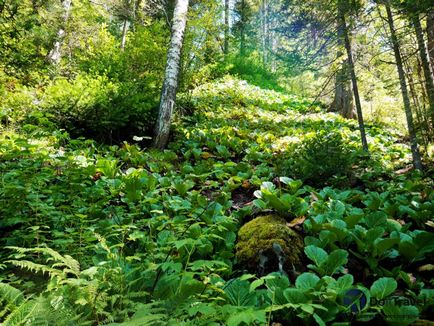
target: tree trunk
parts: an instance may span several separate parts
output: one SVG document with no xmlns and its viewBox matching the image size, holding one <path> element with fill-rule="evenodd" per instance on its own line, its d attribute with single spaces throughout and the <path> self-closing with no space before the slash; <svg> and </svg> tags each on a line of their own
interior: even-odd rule
<svg viewBox="0 0 434 326">
<path fill-rule="evenodd" d="M 240 55 L 242 58 L 245 54 L 245 0 L 241 0 L 241 7 L 242 17 L 240 17 L 241 21 L 240 32 Z"/>
<path fill-rule="evenodd" d="M 277 39 L 275 32 L 276 24 L 276 20 L 277 19 L 273 18 L 270 23 L 270 27 L 271 31 L 269 34 L 271 39 L 270 49 L 271 48 L 270 64 L 272 73 L 276 73 L 277 69 L 276 52 L 277 52 L 278 44 L 278 37 Z"/>
<path fill-rule="evenodd" d="M 126 42 L 126 38 L 128 30 L 128 24 L 129 24 L 127 19 L 125 17 L 123 24 L 122 34 L 121 45 L 121 50 L 123 51 L 125 48 Z"/>
<path fill-rule="evenodd" d="M 271 37 L 270 32 L 270 19 L 271 13 L 270 11 L 271 9 L 269 0 L 266 1 L 265 12 L 265 47 L 266 51 L 265 53 L 266 57 L 265 57 L 267 65 L 268 67 L 270 64 L 270 57 L 271 51 L 270 45 L 271 47 L 271 40 L 270 42 Z"/>
<path fill-rule="evenodd" d="M 260 10 L 261 20 L 261 30 L 262 28 L 261 39 L 262 47 L 263 63 L 264 67 L 266 67 L 268 60 L 267 36 L 268 32 L 267 28 L 268 12 L 268 5 L 267 0 L 261 0 L 261 6 Z"/>
<path fill-rule="evenodd" d="M 431 70 L 433 78 L 434 80 L 434 9 L 432 9 L 428 12 L 427 17 L 427 31 L 428 49 L 431 66 Z"/>
<path fill-rule="evenodd" d="M 63 15 L 62 19 L 63 19 L 61 27 L 58 31 L 57 34 L 52 50 L 49 53 L 47 58 L 50 63 L 56 66 L 60 63 L 62 55 L 61 52 L 61 47 L 62 47 L 65 36 L 65 30 L 67 22 L 69 18 L 72 4 L 72 0 L 63 0 L 62 3 L 63 11 Z"/>
<path fill-rule="evenodd" d="M 330 111 L 334 112 L 338 112 L 342 117 L 349 119 L 356 119 L 356 113 L 355 108 L 353 104 L 353 97 L 351 87 L 351 82 L 348 77 L 347 68 L 348 62 L 346 59 L 346 62 L 342 64 L 341 68 L 337 71 L 335 81 L 335 93 L 333 102 L 330 107 Z M 342 56 L 342 53 L 338 53 L 339 56 Z"/>
<path fill-rule="evenodd" d="M 419 55 L 422 63 L 422 67 L 424 72 L 425 81 L 425 85 L 428 97 L 429 107 L 429 114 L 431 118 L 431 125 L 434 126 L 434 83 L 430 69 L 430 65 L 425 44 L 422 27 L 419 18 L 419 14 L 412 14 L 411 19 L 414 26 L 417 38 L 418 45 L 419 51 Z"/>
<path fill-rule="evenodd" d="M 430 122 L 429 107 L 427 106 L 428 100 L 428 96 L 426 90 L 427 89 L 423 86 L 424 82 L 423 84 L 424 78 L 423 80 L 422 64 L 420 58 L 416 55 L 416 60 L 417 64 L 416 65 L 417 83 L 420 87 L 420 91 L 419 92 L 421 97 L 420 106 L 422 109 L 424 116 L 425 122 L 424 126 L 425 130 L 425 132 L 428 136 L 429 139 L 434 140 L 433 126 Z"/>
<path fill-rule="evenodd" d="M 413 68 L 407 62 L 403 61 L 404 69 L 407 73 L 406 74 L 407 81 L 408 79 L 409 92 L 411 96 L 415 110 L 416 122 L 418 125 L 422 127 L 423 132 L 421 132 L 421 136 L 422 142 L 420 145 L 422 146 L 422 144 L 426 147 L 429 141 L 426 136 L 429 135 L 430 128 L 429 123 L 429 119 L 423 107 L 421 106 L 416 87 L 415 81 L 413 77 Z"/>
<path fill-rule="evenodd" d="M 341 65 L 340 69 L 336 72 L 335 83 L 335 93 L 333 102 L 330 107 L 330 111 L 337 112 L 346 118 L 352 119 L 356 119 L 356 112 L 353 103 L 353 97 L 351 87 L 351 83 L 350 78 L 348 72 L 348 60 L 345 60 Z M 341 58 L 344 55 L 341 50 L 341 47 L 345 45 L 344 36 L 343 26 L 340 22 L 337 27 L 338 33 L 338 40 L 337 38 L 338 46 L 337 59 Z"/>
<path fill-rule="evenodd" d="M 173 17 L 172 32 L 167 58 L 164 81 L 161 96 L 158 117 L 155 129 L 154 147 L 161 149 L 165 148 L 169 139 L 172 116 L 175 104 L 181 53 L 186 25 L 189 0 L 177 0 L 176 3 Z"/>
<path fill-rule="evenodd" d="M 355 99 L 357 115 L 359 127 L 361 135 L 362 146 L 364 151 L 369 152 L 366 136 L 364 123 L 361 104 L 358 88 L 357 78 L 356 77 L 352 53 L 351 43 L 349 37 L 346 23 L 345 18 L 345 14 L 341 5 L 339 5 L 339 19 L 342 26 L 344 37 L 345 42 L 345 46 L 348 58 L 348 65 L 350 72 L 352 81 L 354 98 Z"/>
<path fill-rule="evenodd" d="M 414 128 L 413 118 L 405 76 L 400 49 L 396 32 L 389 0 L 385 0 L 384 3 L 386 8 L 387 14 L 387 18 L 391 36 L 391 40 L 395 57 L 398 72 L 400 83 L 401 91 L 403 99 L 409 135 L 414 167 L 422 171 L 423 169 L 420 155 L 419 150 L 416 132 Z"/>
<path fill-rule="evenodd" d="M 246 5 L 246 0 L 240 0 L 238 9 L 239 21 L 239 29 L 240 37 L 239 52 L 239 56 L 242 57 L 245 55 L 245 25 L 247 21 L 246 13 L 247 3 Z"/>
<path fill-rule="evenodd" d="M 225 8 L 224 27 L 224 53 L 226 56 L 229 52 L 229 30 L 230 32 L 229 23 L 229 14 L 230 16 L 229 0 L 225 0 Z"/>
</svg>

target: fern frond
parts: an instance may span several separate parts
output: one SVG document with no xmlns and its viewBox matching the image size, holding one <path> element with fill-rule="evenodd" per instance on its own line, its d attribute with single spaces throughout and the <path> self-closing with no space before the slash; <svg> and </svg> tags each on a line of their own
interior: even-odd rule
<svg viewBox="0 0 434 326">
<path fill-rule="evenodd" d="M 6 283 L 0 283 L 0 299 L 5 302 L 7 303 L 11 303 L 17 305 L 21 304 L 24 300 L 24 296 L 22 292 L 21 291 Z"/>
<path fill-rule="evenodd" d="M 124 297 L 131 299 L 144 298 L 149 296 L 150 294 L 149 292 L 143 291 L 137 291 L 135 292 L 128 292 Z"/>
<path fill-rule="evenodd" d="M 34 321 L 38 316 L 42 316 L 46 315 L 46 306 L 47 304 L 45 300 L 40 297 L 40 298 L 33 300 L 28 300 L 24 302 L 8 316 L 4 321 L 3 326 L 14 326 L 28 324 L 34 325 Z"/>
<path fill-rule="evenodd" d="M 68 271 L 66 272 L 76 275 L 78 278 L 80 271 L 80 266 L 78 261 L 68 255 L 63 256 L 56 251 L 48 247 L 26 248 L 17 247 L 13 246 L 9 246 L 5 248 L 7 248 L 15 251 L 21 254 L 34 253 L 47 255 L 57 262 L 51 266 L 54 267 L 67 267 Z M 48 263 L 51 259 L 47 259 Z"/>
<path fill-rule="evenodd" d="M 9 315 L 4 319 L 3 323 L 0 323 L 3 326 L 15 326 L 30 325 L 34 326 L 63 325 L 77 325 L 77 322 L 81 316 L 73 313 L 72 311 L 64 308 L 62 303 L 63 297 L 52 298 L 51 302 L 49 297 L 45 297 L 41 295 L 35 299 L 31 298 L 27 298 L 18 306 L 11 310 Z"/>
<path fill-rule="evenodd" d="M 56 277 L 61 277 L 62 273 L 59 270 L 48 267 L 44 265 L 35 263 L 27 260 L 10 260 L 6 261 L 6 262 L 23 269 L 26 269 L 33 272 L 40 272 L 44 274 L 47 273 L 51 278 Z"/>
<path fill-rule="evenodd" d="M 3 307 L 3 308 L 0 312 L 0 321 L 8 312 L 12 311 L 24 301 L 24 296 L 22 292 L 8 284 L 4 283 L 0 283 L 0 303 Z"/>
</svg>

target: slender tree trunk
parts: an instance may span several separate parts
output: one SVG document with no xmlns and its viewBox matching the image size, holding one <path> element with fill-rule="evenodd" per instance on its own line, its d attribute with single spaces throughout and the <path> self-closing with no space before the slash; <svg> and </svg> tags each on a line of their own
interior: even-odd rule
<svg viewBox="0 0 434 326">
<path fill-rule="evenodd" d="M 229 4 L 229 0 L 225 0 L 225 13 L 224 22 L 225 26 L 224 27 L 224 53 L 226 56 L 229 52 L 229 34 L 230 30 L 229 25 L 229 19 L 230 11 Z"/>
<path fill-rule="evenodd" d="M 154 147 L 161 149 L 166 147 L 169 137 L 173 111 L 175 104 L 181 55 L 182 48 L 187 19 L 189 0 L 177 0 L 174 11 L 173 18 L 171 39 L 167 56 L 167 60 L 164 80 L 160 102 L 158 117 L 155 129 Z"/>
<path fill-rule="evenodd" d="M 429 125 L 429 119 L 424 109 L 420 104 L 419 98 L 417 93 L 415 81 L 413 77 L 413 68 L 407 63 L 409 62 L 403 62 L 406 73 L 406 77 L 407 79 L 411 97 L 413 100 L 413 104 L 415 109 L 417 124 L 423 127 L 423 131 L 421 135 L 423 145 L 426 147 L 428 143 L 426 135 L 429 134 L 429 130 L 431 129 Z"/>
<path fill-rule="evenodd" d="M 263 63 L 264 67 L 267 65 L 268 59 L 267 36 L 267 32 L 268 33 L 267 29 L 267 25 L 268 13 L 267 14 L 268 9 L 268 5 L 267 0 L 261 0 L 261 6 L 260 10 L 261 20 L 261 31 L 262 29 L 261 38 L 262 47 Z"/>
<path fill-rule="evenodd" d="M 245 30 L 244 32 L 245 27 L 243 25 L 241 28 L 240 34 L 241 32 L 240 41 L 240 56 L 244 56 L 245 54 Z"/>
<path fill-rule="evenodd" d="M 434 9 L 432 9 L 428 12 L 427 17 L 427 37 L 428 43 L 427 41 L 429 55 L 431 66 L 431 70 L 433 78 L 434 80 Z"/>
<path fill-rule="evenodd" d="M 271 32 L 270 31 L 271 44 L 270 46 L 271 50 L 271 54 L 270 58 L 271 62 L 271 70 L 274 74 L 277 70 L 277 64 L 276 55 L 278 47 L 279 42 L 279 38 L 277 37 L 276 36 L 275 27 L 276 29 L 276 19 L 273 13 L 272 17 L 273 17 L 270 22 L 270 26 Z"/>
<path fill-rule="evenodd" d="M 419 54 L 421 61 L 425 79 L 425 85 L 428 97 L 429 109 L 429 114 L 431 118 L 431 123 L 434 127 L 434 83 L 430 69 L 430 65 L 425 44 L 422 27 L 419 18 L 419 14 L 412 14 L 411 19 L 414 26 L 417 38 L 419 50 Z"/>
<path fill-rule="evenodd" d="M 240 55 L 242 58 L 245 54 L 245 19 L 245 13 L 246 7 L 245 9 L 246 3 L 245 5 L 245 0 L 241 0 L 241 15 L 240 20 L 241 18 L 240 33 Z"/>
<path fill-rule="evenodd" d="M 270 15 L 271 17 L 270 9 L 271 11 L 270 4 L 270 0 L 266 0 L 265 13 L 265 45 L 266 53 L 265 51 L 266 57 L 266 62 L 269 67 L 270 63 L 270 52 L 271 54 L 270 48 L 271 44 L 270 25 Z"/>
<path fill-rule="evenodd" d="M 422 99 L 423 108 L 426 114 L 426 118 L 427 116 L 429 119 L 428 107 L 427 109 L 428 97 L 426 92 L 426 88 L 424 87 L 423 86 L 424 81 L 422 69 L 422 64 L 419 57 L 417 55 L 416 58 L 416 62 L 417 62 L 416 66 L 416 70 L 418 78 L 418 85 L 420 85 L 420 92 Z"/>
<path fill-rule="evenodd" d="M 127 19 L 125 17 L 123 24 L 122 32 L 121 47 L 122 52 L 125 48 L 126 42 L 126 38 L 128 30 L 128 24 L 129 24 Z"/>
<path fill-rule="evenodd" d="M 434 139 L 433 126 L 430 122 L 430 117 L 428 103 L 428 96 L 426 90 L 424 86 L 424 81 L 422 69 L 422 64 L 420 59 L 417 55 L 416 57 L 416 61 L 417 63 L 416 67 L 417 79 L 417 83 L 420 87 L 419 91 L 421 99 L 420 104 L 421 110 L 423 113 L 425 123 L 424 124 L 425 132 L 428 136 L 428 138 L 433 139 Z"/>
<path fill-rule="evenodd" d="M 60 63 L 62 55 L 61 50 L 65 36 L 65 30 L 70 14 L 72 4 L 72 0 L 63 0 L 62 3 L 63 11 L 63 15 L 62 19 L 63 19 L 61 28 L 58 30 L 55 42 L 52 49 L 49 53 L 47 58 L 50 63 L 56 66 Z"/>
<path fill-rule="evenodd" d="M 366 137 L 365 128 L 363 117 L 361 104 L 358 87 L 357 78 L 355 72 L 354 64 L 352 54 L 351 42 L 349 38 L 348 31 L 345 19 L 345 14 L 341 5 L 339 7 L 339 19 L 342 26 L 343 32 L 344 34 L 345 46 L 348 58 L 348 65 L 350 72 L 352 81 L 354 98 L 355 99 L 357 115 L 359 127 L 361 135 L 361 139 L 363 150 L 367 152 L 369 151 Z"/>
<path fill-rule="evenodd" d="M 141 0 L 133 0 L 132 3 L 132 12 L 131 27 L 133 32 L 136 32 L 137 23 L 138 19 L 138 11 L 140 7 L 140 4 Z"/>
<path fill-rule="evenodd" d="M 413 118 L 405 76 L 399 44 L 394 24 L 393 17 L 391 9 L 389 0 L 385 0 L 384 3 L 386 8 L 387 14 L 387 18 L 391 36 L 391 40 L 395 57 L 399 78 L 400 84 L 404 105 L 410 139 L 411 150 L 413 158 L 413 164 L 416 169 L 423 170 L 418 144 L 416 132 L 414 128 Z"/>
</svg>

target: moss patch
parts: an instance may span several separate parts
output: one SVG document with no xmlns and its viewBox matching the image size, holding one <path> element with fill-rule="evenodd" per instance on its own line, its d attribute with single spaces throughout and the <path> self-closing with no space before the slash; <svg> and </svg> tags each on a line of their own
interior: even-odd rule
<svg viewBox="0 0 434 326">
<path fill-rule="evenodd" d="M 303 240 L 298 234 L 287 226 L 284 219 L 275 215 L 268 215 L 258 217 L 242 226 L 238 233 L 238 242 L 236 246 L 236 254 L 237 262 L 244 267 L 253 272 L 257 272 L 259 267 L 260 253 L 268 258 L 267 265 L 264 272 L 278 271 L 278 258 L 273 249 L 273 244 L 278 244 L 282 248 L 284 255 L 284 268 L 289 269 L 300 263 L 300 258 L 302 254 L 303 246 Z"/>
</svg>

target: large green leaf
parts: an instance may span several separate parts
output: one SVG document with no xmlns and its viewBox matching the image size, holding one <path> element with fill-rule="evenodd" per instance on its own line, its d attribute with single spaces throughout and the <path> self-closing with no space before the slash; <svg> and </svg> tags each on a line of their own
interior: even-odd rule
<svg viewBox="0 0 434 326">
<path fill-rule="evenodd" d="M 392 278 L 388 277 L 384 277 L 375 281 L 372 285 L 370 289 L 371 296 L 375 297 L 375 298 L 380 300 L 385 298 L 393 293 L 397 288 L 397 281 Z"/>
<path fill-rule="evenodd" d="M 347 275 L 342 276 L 339 278 L 337 280 L 335 285 L 338 290 L 341 291 L 345 290 L 349 288 L 353 285 L 354 279 L 352 275 L 351 274 L 347 274 Z"/>
<path fill-rule="evenodd" d="M 403 256 L 408 260 L 413 260 L 418 254 L 418 249 L 416 245 L 413 242 L 409 241 L 405 240 L 407 241 L 402 241 L 400 242 L 398 247 L 399 253 Z"/>
<path fill-rule="evenodd" d="M 319 266 L 327 260 L 328 256 L 327 252 L 323 249 L 315 246 L 314 245 L 310 245 L 306 247 L 305 247 L 304 251 L 308 258 L 312 260 L 317 266 Z"/>
<path fill-rule="evenodd" d="M 381 211 L 376 211 L 378 212 L 371 213 L 366 216 L 365 217 L 365 222 L 368 228 L 373 228 L 378 226 L 382 226 L 386 224 L 387 222 L 387 214 Z"/>
<path fill-rule="evenodd" d="M 346 250 L 340 249 L 336 249 L 329 255 L 326 262 L 321 265 L 321 267 L 323 270 L 325 275 L 332 275 L 338 272 L 339 268 L 346 264 L 348 261 L 348 253 Z"/>
<path fill-rule="evenodd" d="M 303 273 L 296 279 L 295 286 L 299 289 L 303 291 L 315 288 L 318 283 L 320 279 L 316 274 L 310 273 Z"/>
<path fill-rule="evenodd" d="M 236 279 L 229 282 L 228 286 L 224 290 L 227 297 L 229 303 L 235 306 L 253 306 L 256 304 L 257 300 L 256 294 L 254 292 L 250 292 L 250 283 L 247 281 L 243 281 Z"/>
<path fill-rule="evenodd" d="M 233 314 L 228 318 L 227 323 L 228 326 L 249 325 L 253 325 L 258 324 L 262 325 L 266 323 L 266 315 L 264 310 L 254 310 L 253 308 L 249 308 Z"/>
<path fill-rule="evenodd" d="M 294 288 L 289 288 L 285 290 L 284 291 L 284 295 L 288 302 L 294 304 L 299 304 L 308 303 L 309 301 L 308 297 L 304 294 L 302 290 Z"/>
<path fill-rule="evenodd" d="M 394 246 L 399 243 L 399 239 L 395 238 L 385 238 L 387 239 L 382 239 L 376 242 L 375 247 L 376 245 L 377 255 L 379 256 L 383 255 L 386 251 L 390 249 Z"/>
<path fill-rule="evenodd" d="M 417 307 L 413 306 L 400 305 L 392 304 L 388 304 L 383 307 L 384 318 L 389 325 L 404 326 L 412 324 L 419 318 L 419 311 Z"/>
</svg>

